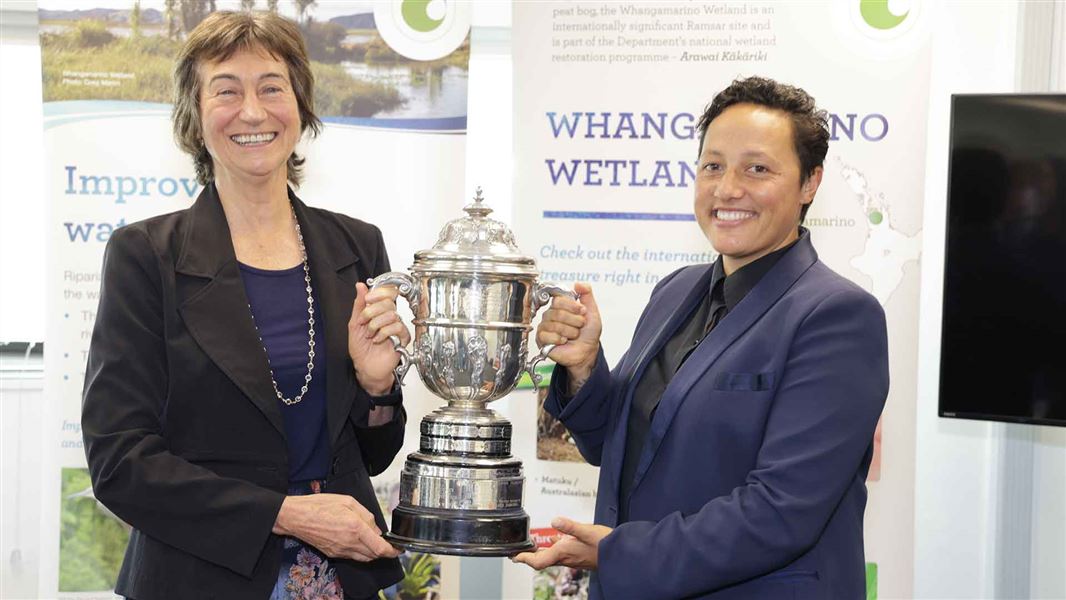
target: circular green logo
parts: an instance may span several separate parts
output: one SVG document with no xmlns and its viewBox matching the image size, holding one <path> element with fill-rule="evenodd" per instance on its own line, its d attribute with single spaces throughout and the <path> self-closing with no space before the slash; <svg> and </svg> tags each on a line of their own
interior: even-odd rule
<svg viewBox="0 0 1066 600">
<path fill-rule="evenodd" d="M 444 20 L 443 14 L 436 18 L 429 13 L 434 12 L 441 12 L 438 8 L 444 3 L 440 2 L 433 2 L 430 0 L 402 0 L 401 11 L 403 20 L 412 30 L 424 33 L 432 31 L 440 26 Z"/>
<path fill-rule="evenodd" d="M 859 8 L 861 16 L 867 25 L 879 30 L 889 30 L 896 27 L 905 21 L 910 12 L 909 10 L 901 15 L 895 15 L 889 9 L 888 0 L 859 0 Z"/>
<path fill-rule="evenodd" d="M 447 56 L 461 46 L 470 31 L 471 3 L 467 1 L 453 0 L 376 0 L 374 7 L 374 16 L 377 29 L 383 40 L 396 52 L 408 58 L 421 61 L 434 60 Z"/>
</svg>

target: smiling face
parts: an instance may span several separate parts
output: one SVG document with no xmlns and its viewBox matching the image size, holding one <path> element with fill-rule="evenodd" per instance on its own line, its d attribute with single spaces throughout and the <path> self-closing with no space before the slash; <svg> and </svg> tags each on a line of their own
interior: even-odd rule
<svg viewBox="0 0 1066 600">
<path fill-rule="evenodd" d="M 300 138 L 301 126 L 297 100 L 292 87 L 287 66 L 264 51 L 242 50 L 221 61 L 203 63 L 199 66 L 201 122 L 204 143 L 212 158 L 215 179 L 221 187 L 236 184 L 259 184 L 279 181 L 283 187 L 287 178 L 286 163 Z"/>
<path fill-rule="evenodd" d="M 822 176 L 822 167 L 817 167 L 806 182 L 802 182 L 800 162 L 793 144 L 793 125 L 787 112 L 747 103 L 732 105 L 711 121 L 705 134 L 695 189 L 695 216 L 705 235 L 717 251 L 722 254 L 727 275 L 761 257 L 787 245 L 797 239 L 801 207 L 813 200 Z"/>
</svg>

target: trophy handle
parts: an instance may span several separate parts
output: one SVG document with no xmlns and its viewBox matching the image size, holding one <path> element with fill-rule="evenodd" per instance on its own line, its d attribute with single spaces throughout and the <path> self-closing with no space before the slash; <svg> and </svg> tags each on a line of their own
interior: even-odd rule
<svg viewBox="0 0 1066 600">
<path fill-rule="evenodd" d="M 532 310 L 534 315 L 544 306 L 548 304 L 553 296 L 566 296 L 576 301 L 580 298 L 577 293 L 553 284 L 546 284 L 536 283 L 534 287 L 532 302 Z"/>
<path fill-rule="evenodd" d="M 553 296 L 566 296 L 576 301 L 580 298 L 577 293 L 553 284 L 546 284 L 536 283 L 533 291 L 532 308 L 534 315 L 543 307 L 547 305 Z M 523 368 L 529 375 L 535 387 L 539 387 L 542 377 L 535 370 L 536 365 L 548 359 L 548 354 L 558 345 L 554 344 L 545 344 L 540 351 L 527 362 Z"/>
<path fill-rule="evenodd" d="M 406 273 L 400 272 L 388 272 L 366 281 L 371 291 L 383 286 L 392 285 L 397 286 L 399 295 L 406 299 L 412 311 L 416 311 L 420 298 L 420 291 L 414 279 Z M 402 385 L 413 360 L 412 353 L 403 346 L 398 336 L 389 336 L 395 350 L 400 356 L 400 361 L 394 371 L 397 381 Z"/>
<path fill-rule="evenodd" d="M 401 386 L 404 384 L 404 379 L 412 363 L 412 354 L 402 344 L 398 336 L 388 336 L 393 345 L 394 350 L 400 355 L 400 361 L 394 371 L 397 380 Z"/>
</svg>

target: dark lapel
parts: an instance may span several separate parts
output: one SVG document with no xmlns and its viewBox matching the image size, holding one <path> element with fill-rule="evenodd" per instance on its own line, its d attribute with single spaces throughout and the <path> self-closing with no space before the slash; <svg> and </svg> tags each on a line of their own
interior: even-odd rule
<svg viewBox="0 0 1066 600">
<path fill-rule="evenodd" d="M 178 274 L 177 297 L 180 312 L 187 328 L 203 350 L 233 382 L 263 413 L 284 438 L 285 433 L 280 408 L 271 383 L 268 361 L 252 319 L 226 219 L 215 186 L 211 184 L 205 187 L 189 211 L 188 225 L 183 239 L 175 269 Z"/>
<path fill-rule="evenodd" d="M 258 408 L 284 437 L 284 421 L 271 381 L 268 363 L 252 319 L 226 219 L 214 184 L 205 187 L 189 212 L 189 223 L 183 239 L 176 268 L 182 279 L 178 286 L 179 309 L 191 334 L 205 352 Z M 308 209 L 290 190 L 289 194 L 304 236 L 315 294 L 319 301 L 317 327 L 321 327 L 326 339 L 327 415 L 332 444 L 341 430 L 351 406 L 348 377 L 351 367 L 347 349 L 347 323 L 351 312 L 357 275 L 353 267 L 357 259 L 342 230 L 321 213 Z"/>
<path fill-rule="evenodd" d="M 692 354 L 669 383 L 654 414 L 646 442 L 634 476 L 633 489 L 636 489 L 655 455 L 680 406 L 687 398 L 688 391 L 734 341 L 755 324 L 817 260 L 817 254 L 811 244 L 808 231 L 804 229 L 800 239 L 779 261 L 750 292 L 715 328 L 713 332 Z M 705 286 L 699 290 L 705 292 Z"/>
<path fill-rule="evenodd" d="M 626 393 L 612 441 L 613 447 L 619 449 L 625 448 L 629 416 L 632 405 L 632 399 L 636 386 L 649 364 L 673 335 L 684 323 L 686 318 L 709 290 L 713 269 L 713 264 L 690 267 L 690 272 L 679 273 L 661 292 L 656 305 L 644 320 L 651 325 L 651 334 L 635 336 L 631 347 L 642 348 L 627 372 L 621 373 Z M 608 455 L 612 462 L 601 466 L 614 475 L 612 479 L 614 488 L 611 497 L 616 498 L 619 492 L 619 479 L 624 457 L 623 452 L 613 452 Z M 675 286 L 681 290 L 678 294 L 671 291 Z M 693 282 L 686 287 L 683 282 Z"/>
<path fill-rule="evenodd" d="M 290 197 L 300 224 L 309 260 L 312 282 L 319 304 L 319 317 L 316 327 L 323 327 L 326 342 L 327 416 L 331 446 L 336 440 L 351 409 L 354 398 L 349 383 L 353 372 L 347 345 L 347 328 L 355 297 L 355 284 L 358 279 L 356 264 L 358 259 L 346 235 L 346 231 L 322 212 L 310 209 L 290 191 Z"/>
<path fill-rule="evenodd" d="M 658 305 L 645 318 L 652 326 L 652 333 L 647 337 L 641 336 L 641 339 L 634 339 L 634 343 L 644 345 L 628 374 L 625 374 L 625 385 L 626 389 L 634 387 L 651 361 L 674 334 L 684 323 L 687 317 L 709 290 L 710 281 L 713 274 L 713 263 L 689 267 L 692 271 L 679 273 L 674 281 L 668 282 L 668 287 L 661 291 L 662 299 L 656 299 Z M 679 293 L 673 293 L 673 288 L 685 288 Z M 690 282 L 686 288 L 684 282 Z M 658 328 L 654 328 L 657 322 Z"/>
</svg>

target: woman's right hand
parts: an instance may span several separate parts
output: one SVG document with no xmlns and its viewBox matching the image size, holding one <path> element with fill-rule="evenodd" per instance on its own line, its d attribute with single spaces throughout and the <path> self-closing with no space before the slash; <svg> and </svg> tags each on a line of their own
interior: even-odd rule
<svg viewBox="0 0 1066 600">
<path fill-rule="evenodd" d="M 303 496 L 288 496 L 284 500 L 273 529 L 273 533 L 295 537 L 315 547 L 331 558 L 347 558 L 365 562 L 381 558 L 395 558 L 402 552 L 390 544 L 383 538 L 371 512 L 350 496 L 339 494 L 322 493 Z"/>
<path fill-rule="evenodd" d="M 557 344 L 548 357 L 568 369 L 572 382 L 585 382 L 595 365 L 600 343 L 602 325 L 598 308 L 590 285 L 583 283 L 576 283 L 573 290 L 579 295 L 579 300 L 575 301 L 566 296 L 557 296 L 553 298 L 550 308 L 545 312 L 537 329 L 536 338 L 538 345 Z"/>
</svg>

